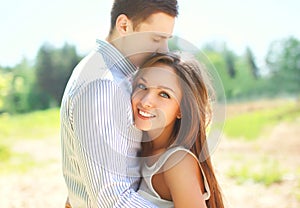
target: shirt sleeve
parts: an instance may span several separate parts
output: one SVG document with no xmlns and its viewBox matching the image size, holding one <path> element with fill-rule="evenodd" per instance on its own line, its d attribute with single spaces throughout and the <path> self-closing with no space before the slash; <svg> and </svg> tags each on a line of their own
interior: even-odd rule
<svg viewBox="0 0 300 208">
<path fill-rule="evenodd" d="M 74 97 L 73 106 L 71 110 L 72 120 L 71 124 L 73 128 L 75 141 L 74 142 L 74 151 L 77 158 L 79 171 L 82 182 L 87 194 L 86 199 L 88 207 L 156 207 L 149 202 L 143 199 L 139 194 L 135 192 L 138 182 L 139 164 L 136 157 L 136 154 L 140 147 L 140 141 L 134 137 L 138 137 L 137 130 L 133 128 L 131 124 L 132 116 L 130 96 L 122 91 L 116 84 L 108 80 L 97 80 L 90 83 Z"/>
</svg>

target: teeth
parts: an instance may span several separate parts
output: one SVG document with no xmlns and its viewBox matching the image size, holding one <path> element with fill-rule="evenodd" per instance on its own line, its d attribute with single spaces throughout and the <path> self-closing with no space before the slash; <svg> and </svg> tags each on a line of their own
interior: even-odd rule
<svg viewBox="0 0 300 208">
<path fill-rule="evenodd" d="M 148 118 L 153 117 L 155 116 L 153 115 L 143 111 L 139 110 L 139 114 L 145 117 L 150 117 Z"/>
</svg>

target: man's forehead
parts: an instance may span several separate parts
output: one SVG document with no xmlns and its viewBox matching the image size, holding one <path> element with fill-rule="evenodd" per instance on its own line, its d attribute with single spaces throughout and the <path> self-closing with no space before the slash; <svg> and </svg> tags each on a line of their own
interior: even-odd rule
<svg viewBox="0 0 300 208">
<path fill-rule="evenodd" d="M 175 18 L 171 16 L 161 12 L 150 15 L 147 19 L 146 19 L 140 23 L 139 24 L 136 31 L 141 32 L 152 32 L 163 33 L 161 34 L 165 36 L 163 37 L 168 37 L 172 34 L 174 26 L 175 20 Z M 165 35 L 168 34 L 167 36 Z"/>
</svg>

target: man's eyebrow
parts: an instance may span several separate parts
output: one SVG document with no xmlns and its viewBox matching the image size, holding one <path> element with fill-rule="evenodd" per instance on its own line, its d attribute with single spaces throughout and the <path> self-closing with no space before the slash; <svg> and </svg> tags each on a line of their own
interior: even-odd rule
<svg viewBox="0 0 300 208">
<path fill-rule="evenodd" d="M 158 37 L 165 39 L 169 39 L 173 37 L 172 35 L 166 35 L 168 34 L 164 35 L 158 35 Z"/>
<path fill-rule="evenodd" d="M 168 33 L 156 33 L 156 36 L 160 38 L 167 39 L 169 39 L 173 37 L 173 35 Z"/>
</svg>

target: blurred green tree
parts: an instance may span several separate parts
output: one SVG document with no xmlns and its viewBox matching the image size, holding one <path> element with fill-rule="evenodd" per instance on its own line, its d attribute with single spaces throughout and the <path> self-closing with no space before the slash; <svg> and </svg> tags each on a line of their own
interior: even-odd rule
<svg viewBox="0 0 300 208">
<path fill-rule="evenodd" d="M 228 50 L 226 46 L 224 48 L 224 57 L 226 65 L 226 68 L 230 78 L 234 78 L 236 75 L 235 61 L 236 57 L 234 53 L 232 51 Z"/>
<path fill-rule="evenodd" d="M 63 93 L 67 82 L 74 68 L 81 58 L 77 55 L 75 47 L 68 44 L 66 44 L 60 49 L 56 49 L 48 44 L 43 44 L 38 53 L 36 63 L 36 78 L 37 84 L 41 89 L 44 93 L 52 97 L 54 101 L 54 105 L 58 106 L 60 104 Z"/>
<path fill-rule="evenodd" d="M 247 55 L 247 50 L 245 55 L 239 56 L 235 54 L 229 49 L 225 47 L 220 44 L 213 43 L 205 46 L 204 51 L 210 61 L 212 66 L 216 69 L 222 81 L 226 98 L 228 101 L 253 99 L 265 96 L 267 95 L 267 88 L 265 87 L 268 81 L 265 77 L 258 77 L 259 70 L 256 66 L 254 59 L 254 55 L 251 55 L 251 65 L 249 62 L 249 58 Z M 253 71 L 251 68 L 255 63 L 257 78 L 253 77 Z"/>
<path fill-rule="evenodd" d="M 259 70 L 256 64 L 254 56 L 250 48 L 248 46 L 246 49 L 246 58 L 252 74 L 255 79 L 257 79 L 259 76 Z"/>
<path fill-rule="evenodd" d="M 272 79 L 271 79 L 273 90 L 277 90 L 278 93 L 286 93 L 299 94 L 300 90 L 300 41 L 293 37 L 289 37 L 289 38 L 273 42 L 270 47 L 266 58 L 266 62 L 271 72 Z"/>
<path fill-rule="evenodd" d="M 5 111 L 5 106 L 6 98 L 9 93 L 13 75 L 11 71 L 11 68 L 5 67 L 6 68 L 0 67 L 0 111 L 1 113 Z"/>
<path fill-rule="evenodd" d="M 31 107 L 30 106 L 28 101 L 28 97 L 30 93 L 31 86 L 33 82 L 33 71 L 32 67 L 28 62 L 26 59 L 23 59 L 20 64 L 17 65 L 9 70 L 10 72 L 5 74 L 6 78 L 10 81 L 8 86 L 6 82 L 6 92 L 4 92 L 5 99 L 4 100 L 4 110 L 10 113 L 23 113 L 29 111 Z"/>
</svg>

